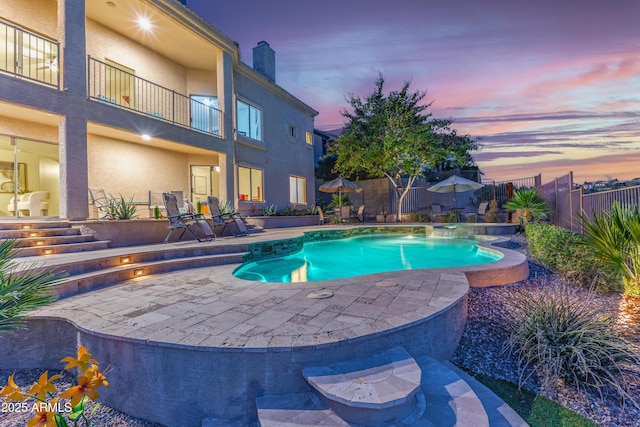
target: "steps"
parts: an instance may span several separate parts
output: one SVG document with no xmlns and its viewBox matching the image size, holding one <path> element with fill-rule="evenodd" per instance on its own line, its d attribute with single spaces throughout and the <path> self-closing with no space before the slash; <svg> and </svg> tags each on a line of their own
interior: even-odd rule
<svg viewBox="0 0 640 427">
<path fill-rule="evenodd" d="M 32 221 L 26 222 L 8 221 L 0 224 L 0 239 L 16 239 L 17 257 L 29 257 L 34 256 L 97 250 L 107 248 L 110 242 L 96 240 L 95 236 L 88 234 L 83 234 L 81 228 L 72 226 L 66 221 Z"/>
<path fill-rule="evenodd" d="M 0 239 L 16 239 L 16 244 L 18 269 L 27 268 L 54 268 L 67 276 L 60 283 L 51 288 L 51 293 L 62 298 L 112 285 L 138 277 L 184 269 L 243 262 L 241 261 L 247 250 L 247 243 L 233 243 L 222 245 L 217 245 L 195 242 L 183 242 L 176 244 L 162 244 L 115 248 L 108 248 L 110 241 L 98 241 L 92 234 L 83 234 L 80 227 L 71 227 L 67 221 L 11 222 L 0 223 Z"/>
<path fill-rule="evenodd" d="M 273 396 L 263 396 L 256 399 L 259 422 L 262 427 L 309 426 L 388 426 L 477 427 L 526 427 L 526 422 L 497 396 L 477 381 L 448 362 L 440 362 L 425 356 L 414 359 L 402 348 L 396 347 L 384 353 L 335 365 L 303 369 L 303 374 L 313 388 L 312 392 Z"/>
</svg>

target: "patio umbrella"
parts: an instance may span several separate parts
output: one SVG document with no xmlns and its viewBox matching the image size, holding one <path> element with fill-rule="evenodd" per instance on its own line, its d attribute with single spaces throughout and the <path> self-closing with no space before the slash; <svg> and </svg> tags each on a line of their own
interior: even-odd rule
<svg viewBox="0 0 640 427">
<path fill-rule="evenodd" d="M 427 189 L 429 191 L 441 193 L 448 193 L 453 192 L 454 194 L 453 201 L 454 199 L 454 207 L 457 207 L 456 197 L 455 193 L 459 192 L 463 192 L 476 190 L 483 187 L 484 185 L 474 181 L 454 175 L 432 186 Z"/>
<path fill-rule="evenodd" d="M 339 199 L 341 202 L 341 196 L 342 192 L 356 192 L 358 193 L 362 191 L 362 188 L 355 183 L 346 179 L 341 176 L 320 186 L 320 191 L 330 193 L 339 192 Z"/>
</svg>

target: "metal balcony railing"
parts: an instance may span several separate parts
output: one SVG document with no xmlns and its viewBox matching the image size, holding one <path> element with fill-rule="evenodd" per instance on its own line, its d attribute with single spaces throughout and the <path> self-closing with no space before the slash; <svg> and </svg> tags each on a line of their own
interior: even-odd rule
<svg viewBox="0 0 640 427">
<path fill-rule="evenodd" d="M 0 20 L 0 73 L 8 74 L 18 78 L 25 79 L 59 89 L 59 75 L 58 71 L 59 43 Z"/>
<path fill-rule="evenodd" d="M 129 72 L 88 56 L 88 98 L 117 107 L 131 110 L 161 120 L 223 138 L 223 113 L 216 108 L 164 87 L 147 80 L 140 78 Z"/>
</svg>

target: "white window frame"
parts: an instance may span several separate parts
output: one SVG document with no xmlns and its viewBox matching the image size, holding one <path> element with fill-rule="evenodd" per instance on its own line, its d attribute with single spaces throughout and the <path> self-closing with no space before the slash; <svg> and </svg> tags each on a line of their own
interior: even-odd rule
<svg viewBox="0 0 640 427">
<path fill-rule="evenodd" d="M 238 197 L 239 201 L 244 202 L 264 202 L 264 169 L 243 165 L 238 166 Z M 249 193 L 246 198 L 242 199 L 241 188 L 240 190 L 241 185 L 240 181 L 241 175 L 241 169 L 245 169 L 249 171 Z M 258 187 L 258 194 L 253 194 L 253 190 L 254 186 L 253 178 L 254 176 L 253 171 L 260 171 L 261 175 L 261 181 Z"/>
<path fill-rule="evenodd" d="M 301 176 L 293 175 L 289 175 L 290 195 L 290 203 L 296 205 L 306 205 L 306 178 Z M 302 188 L 299 187 L 302 182 Z M 302 200 L 298 200 L 301 196 Z"/>
<path fill-rule="evenodd" d="M 238 135 L 258 141 L 263 141 L 263 112 L 259 107 L 242 99 L 236 99 L 236 131 Z M 240 104 L 246 105 L 248 110 L 248 118 L 247 116 L 248 123 L 242 124 L 248 128 L 248 133 L 240 130 Z M 257 115 L 259 122 L 256 126 L 252 126 L 252 116 Z"/>
</svg>

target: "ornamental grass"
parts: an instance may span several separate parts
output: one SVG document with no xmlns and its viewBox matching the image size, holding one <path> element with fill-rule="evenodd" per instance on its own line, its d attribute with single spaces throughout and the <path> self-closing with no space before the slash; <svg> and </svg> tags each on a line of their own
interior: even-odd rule
<svg viewBox="0 0 640 427">
<path fill-rule="evenodd" d="M 608 317 L 588 299 L 580 299 L 570 292 L 566 286 L 546 287 L 540 292 L 524 292 L 514 300 L 507 324 L 510 334 L 505 350 L 516 353 L 521 371 L 520 383 L 524 383 L 530 376 L 536 374 L 545 390 L 550 391 L 557 385 L 565 384 L 573 386 L 580 392 L 598 392 L 602 398 L 603 393 L 614 392 L 623 401 L 639 406 L 631 397 L 629 387 L 640 380 L 640 360 L 637 349 L 616 333 L 612 320 Z"/>
</svg>

